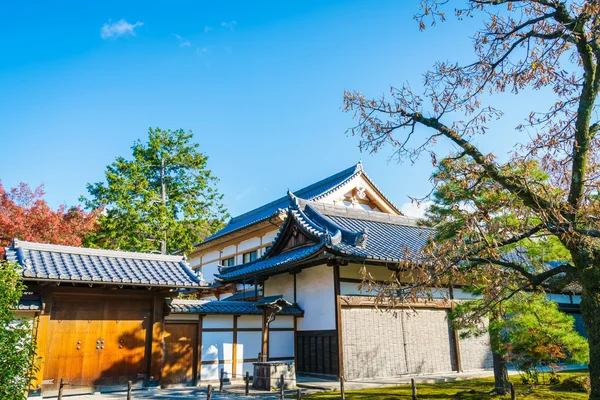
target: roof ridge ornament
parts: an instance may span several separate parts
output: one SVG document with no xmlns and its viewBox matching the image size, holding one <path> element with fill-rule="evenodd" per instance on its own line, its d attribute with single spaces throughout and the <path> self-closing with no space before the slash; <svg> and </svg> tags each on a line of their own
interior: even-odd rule
<svg viewBox="0 0 600 400">
<path fill-rule="evenodd" d="M 368 236 L 368 227 L 365 227 L 356 238 L 355 245 L 356 247 L 365 248 Z"/>
</svg>

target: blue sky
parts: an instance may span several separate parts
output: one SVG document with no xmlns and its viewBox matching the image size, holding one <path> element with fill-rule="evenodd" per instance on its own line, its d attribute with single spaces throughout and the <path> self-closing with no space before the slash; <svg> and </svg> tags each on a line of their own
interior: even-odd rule
<svg viewBox="0 0 600 400">
<path fill-rule="evenodd" d="M 218 1 L 184 1 L 168 3 L 107 1 L 97 2 L 53 2 L 9 1 L 0 3 L 0 14 L 4 16 L 0 29 L 0 111 L 2 150 L 0 161 L 0 178 L 6 188 L 23 181 L 33 186 L 44 183 L 50 205 L 77 204 L 79 195 L 86 194 L 85 183 L 102 180 L 105 167 L 119 155 L 128 156 L 133 141 L 146 135 L 148 127 L 192 129 L 202 149 L 210 157 L 209 166 L 220 179 L 219 186 L 231 215 L 236 215 L 302 187 L 362 160 L 368 173 L 398 206 L 408 201 L 408 196 L 422 196 L 430 190 L 431 163 L 425 158 L 416 164 L 388 162 L 389 148 L 373 156 L 359 152 L 357 139 L 344 134 L 353 123 L 352 116 L 341 111 L 343 91 L 355 88 L 370 96 L 385 93 L 389 87 L 407 81 L 418 87 L 422 73 L 437 60 L 472 61 L 470 38 L 478 21 L 450 22 L 421 33 L 412 18 L 419 1 Z M 523 106 L 539 98 L 535 93 L 511 99 L 499 99 L 508 112 L 498 130 L 476 140 L 486 149 L 507 153 L 520 138 L 511 130 L 527 114 L 517 115 Z M 442 153 L 450 147 L 443 143 L 440 148 Z"/>
</svg>

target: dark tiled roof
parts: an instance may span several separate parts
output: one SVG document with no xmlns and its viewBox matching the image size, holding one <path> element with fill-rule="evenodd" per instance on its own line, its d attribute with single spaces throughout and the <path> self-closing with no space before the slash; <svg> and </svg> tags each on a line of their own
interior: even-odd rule
<svg viewBox="0 0 600 400">
<path fill-rule="evenodd" d="M 250 263 L 242 264 L 233 268 L 223 268 L 219 276 L 220 280 L 242 279 L 246 275 L 250 276 L 262 271 L 275 269 L 279 266 L 284 266 L 299 260 L 303 260 L 317 253 L 320 249 L 322 245 L 318 244 L 317 245 L 309 246 L 300 248 L 280 254 L 274 256 L 265 260 L 261 258 Z"/>
<path fill-rule="evenodd" d="M 15 240 L 11 247 L 6 248 L 6 258 L 11 261 L 17 261 L 23 268 L 23 275 L 25 280 L 45 280 L 67 282 L 93 283 L 180 288 L 194 288 L 202 285 L 200 278 L 190 269 L 182 256 L 173 256 L 104 250 L 26 242 Z"/>
<path fill-rule="evenodd" d="M 175 299 L 168 303 L 172 313 L 218 314 L 261 315 L 263 310 L 257 308 L 258 302 L 221 300 L 219 301 L 184 300 Z M 277 314 L 281 315 L 291 315 L 302 316 L 303 312 L 296 303 L 284 308 Z M 282 296 L 272 296 L 278 299 Z"/>
<path fill-rule="evenodd" d="M 204 240 L 205 243 L 227 234 L 267 219 L 273 216 L 280 210 L 285 211 L 289 203 L 289 197 L 285 196 L 279 199 L 236 217 L 232 218 L 224 228 Z M 363 174 L 362 164 L 359 163 L 338 173 L 304 188 L 294 192 L 296 196 L 306 200 L 314 200 L 323 197 L 327 195 L 358 175 Z"/>
<path fill-rule="evenodd" d="M 418 261 L 421 252 L 433 230 L 418 225 L 417 221 L 406 217 L 343 207 L 302 200 L 290 193 L 290 203 L 286 220 L 272 244 L 258 260 L 231 268 L 223 268 L 217 279 L 230 282 L 257 275 L 269 275 L 286 269 L 292 265 L 304 262 L 310 257 L 315 257 L 325 250 L 347 256 L 352 259 L 383 261 L 387 262 Z M 299 248 L 278 254 L 274 253 L 281 235 L 290 223 L 294 223 L 317 243 L 313 245 Z"/>
</svg>

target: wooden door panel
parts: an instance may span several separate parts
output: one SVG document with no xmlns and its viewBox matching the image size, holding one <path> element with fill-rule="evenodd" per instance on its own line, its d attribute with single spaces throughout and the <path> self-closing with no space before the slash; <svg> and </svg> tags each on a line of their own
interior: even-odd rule
<svg viewBox="0 0 600 400">
<path fill-rule="evenodd" d="M 101 354 L 101 375 L 98 383 L 102 385 L 112 385 L 126 383 L 129 379 L 134 382 L 143 380 L 147 368 L 145 354 L 147 335 L 151 317 L 151 303 L 145 300 L 111 300 L 106 303 L 104 327 L 103 331 L 104 348 Z"/>
<path fill-rule="evenodd" d="M 162 380 L 163 384 L 189 384 L 193 383 L 195 374 L 194 367 L 197 354 L 197 324 L 187 323 L 166 323 L 164 335 L 165 349 L 165 356 L 163 365 Z"/>
<path fill-rule="evenodd" d="M 144 379 L 147 367 L 145 351 L 148 329 L 151 319 L 151 302 L 147 300 L 112 299 L 103 297 L 66 297 L 56 296 L 54 300 L 48 331 L 48 342 L 45 360 L 43 392 L 48 393 L 56 391 L 62 377 L 70 385 L 65 388 L 69 391 L 76 389 L 125 384 L 129 379 L 139 384 Z"/>
<path fill-rule="evenodd" d="M 45 361 L 43 390 L 50 390 L 57 389 L 61 378 L 75 386 L 88 386 L 96 377 L 99 359 L 99 352 L 95 347 L 95 342 L 99 336 L 102 324 L 102 309 L 98 307 L 97 302 L 92 301 L 65 299 L 54 299 L 54 304 L 50 318 L 47 350 Z"/>
</svg>

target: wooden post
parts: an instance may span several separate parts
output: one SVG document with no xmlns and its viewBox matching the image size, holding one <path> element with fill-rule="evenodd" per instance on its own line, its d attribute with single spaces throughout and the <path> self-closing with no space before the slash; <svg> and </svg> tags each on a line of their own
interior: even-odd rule
<svg viewBox="0 0 600 400">
<path fill-rule="evenodd" d="M 258 360 L 264 362 L 268 362 L 268 349 L 269 333 L 268 318 L 267 311 L 267 307 L 263 307 L 262 327 L 262 331 L 261 354 L 261 359 Z"/>
<path fill-rule="evenodd" d="M 131 400 L 132 383 L 132 381 L 128 381 L 127 398 L 127 400 Z"/>
<path fill-rule="evenodd" d="M 280 398 L 281 400 L 285 400 L 285 388 L 284 374 L 281 374 L 280 377 Z"/>
<path fill-rule="evenodd" d="M 213 392 L 212 385 L 209 384 L 207 388 L 207 400 L 212 400 L 212 396 Z"/>
<path fill-rule="evenodd" d="M 417 400 L 417 390 L 414 378 L 411 378 L 412 394 L 412 400 Z"/>
<path fill-rule="evenodd" d="M 164 360 L 164 333 L 163 310 L 163 305 L 164 299 L 160 296 L 154 296 L 153 307 L 152 336 L 151 348 L 150 367 L 150 374 L 151 385 L 159 385 L 162 373 L 162 367 Z"/>
<path fill-rule="evenodd" d="M 249 393 L 249 371 L 246 371 L 245 380 L 245 395 L 248 395 Z"/>
<path fill-rule="evenodd" d="M 60 381 L 58 393 L 58 397 L 57 398 L 58 400 L 62 400 L 63 396 L 64 378 L 61 378 Z"/>
<path fill-rule="evenodd" d="M 516 395 L 514 387 L 514 385 L 511 381 L 509 384 L 511 400 L 516 400 Z"/>
<path fill-rule="evenodd" d="M 344 380 L 343 376 L 340 376 L 340 384 L 341 400 L 345 400 L 345 393 L 344 384 Z"/>
<path fill-rule="evenodd" d="M 297 391 L 297 400 L 301 400 L 302 396 L 302 389 L 298 388 Z"/>
<path fill-rule="evenodd" d="M 220 378 L 219 391 L 223 391 L 224 377 L 224 368 L 222 368 L 220 372 Z"/>
</svg>

